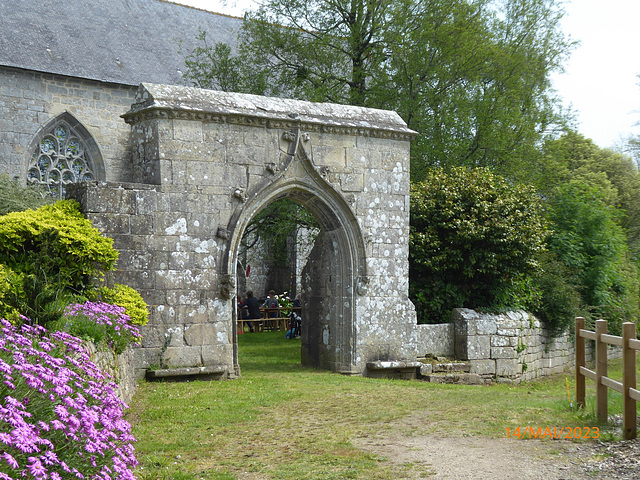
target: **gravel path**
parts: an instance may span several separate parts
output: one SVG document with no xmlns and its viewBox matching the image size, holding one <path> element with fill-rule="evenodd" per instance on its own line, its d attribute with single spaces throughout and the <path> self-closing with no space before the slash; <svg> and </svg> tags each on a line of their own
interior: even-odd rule
<svg viewBox="0 0 640 480">
<path fill-rule="evenodd" d="M 480 437 L 455 437 L 390 435 L 358 439 L 354 444 L 359 448 L 385 458 L 397 466 L 398 479 L 461 480 L 493 480 L 503 478 L 517 478 L 523 480 L 580 480 L 585 478 L 604 480 L 628 480 L 640 478 L 640 441 L 616 442 L 573 442 L 565 440 L 540 440 L 496 439 Z"/>
</svg>

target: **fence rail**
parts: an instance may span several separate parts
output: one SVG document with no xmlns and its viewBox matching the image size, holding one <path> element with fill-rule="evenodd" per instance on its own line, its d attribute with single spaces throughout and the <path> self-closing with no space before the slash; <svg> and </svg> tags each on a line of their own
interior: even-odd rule
<svg viewBox="0 0 640 480">
<path fill-rule="evenodd" d="M 575 350 L 576 360 L 575 364 L 576 374 L 576 404 L 578 408 L 584 408 L 585 402 L 585 378 L 596 381 L 597 420 L 604 424 L 608 419 L 608 387 L 623 395 L 623 433 L 624 439 L 632 439 L 637 437 L 637 409 L 636 402 L 640 400 L 640 391 L 636 389 L 636 350 L 640 350 L 640 342 L 636 337 L 636 323 L 628 322 L 623 324 L 623 333 L 621 337 L 607 334 L 607 320 L 596 320 L 595 331 L 585 330 L 586 323 L 584 317 L 576 317 L 576 345 Z M 607 345 L 614 345 L 622 348 L 623 368 L 623 378 L 622 383 L 607 377 Z M 585 355 L 586 351 L 585 339 L 595 340 L 596 366 L 595 371 L 587 368 Z"/>
</svg>

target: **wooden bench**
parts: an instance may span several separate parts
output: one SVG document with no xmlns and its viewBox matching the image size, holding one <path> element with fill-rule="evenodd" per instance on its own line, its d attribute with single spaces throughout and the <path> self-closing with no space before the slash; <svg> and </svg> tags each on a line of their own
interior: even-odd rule
<svg viewBox="0 0 640 480">
<path fill-rule="evenodd" d="M 285 307 L 271 308 L 261 307 L 262 319 L 242 319 L 238 320 L 238 332 L 243 333 L 247 331 L 247 325 L 250 321 L 254 327 L 254 331 L 287 331 L 288 327 L 289 315 L 293 312 L 297 312 L 299 316 L 301 312 L 301 307 Z M 275 313 L 276 317 L 269 317 L 271 313 Z"/>
</svg>

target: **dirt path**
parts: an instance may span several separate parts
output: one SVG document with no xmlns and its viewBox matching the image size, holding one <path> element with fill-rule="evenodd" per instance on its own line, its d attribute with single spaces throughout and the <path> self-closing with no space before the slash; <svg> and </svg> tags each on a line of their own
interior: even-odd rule
<svg viewBox="0 0 640 480">
<path fill-rule="evenodd" d="M 476 437 L 440 437 L 430 436 L 395 436 L 373 439 L 359 439 L 356 444 L 357 447 L 385 458 L 397 465 L 399 469 L 405 471 L 405 476 L 398 478 L 445 480 L 493 480 L 503 478 L 517 478 L 523 480 L 553 479 L 576 480 L 585 478 L 585 472 L 575 454 L 575 448 L 570 445 L 557 445 L 564 442 L 537 441 L 506 439 L 492 439 Z"/>
<path fill-rule="evenodd" d="M 356 447 L 386 459 L 397 466 L 398 479 L 461 480 L 492 480 L 506 478 L 516 478 L 520 480 L 581 480 L 585 479 L 610 480 L 636 480 L 640 478 L 640 440 L 604 443 L 596 441 L 574 442 L 566 440 L 522 440 L 511 438 L 491 438 L 467 436 L 445 436 L 436 434 L 418 435 L 413 434 L 395 433 L 359 438 L 353 443 Z M 396 432 L 407 432 L 407 428 L 416 418 L 403 420 Z"/>
</svg>

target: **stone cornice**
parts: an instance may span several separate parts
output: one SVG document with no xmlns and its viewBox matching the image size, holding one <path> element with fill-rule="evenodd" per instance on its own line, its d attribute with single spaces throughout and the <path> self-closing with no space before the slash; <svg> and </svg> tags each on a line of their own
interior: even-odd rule
<svg viewBox="0 0 640 480">
<path fill-rule="evenodd" d="M 263 97 L 252 95 L 213 91 L 184 87 L 142 84 L 137 95 L 137 101 L 130 110 L 122 116 L 128 124 L 132 124 L 147 120 L 168 119 L 179 119 L 206 122 L 231 124 L 264 128 L 292 129 L 297 128 L 303 131 L 360 136 L 366 136 L 409 141 L 418 134 L 407 128 L 403 120 L 394 112 L 366 108 L 331 104 L 321 104 L 294 100 Z"/>
</svg>

